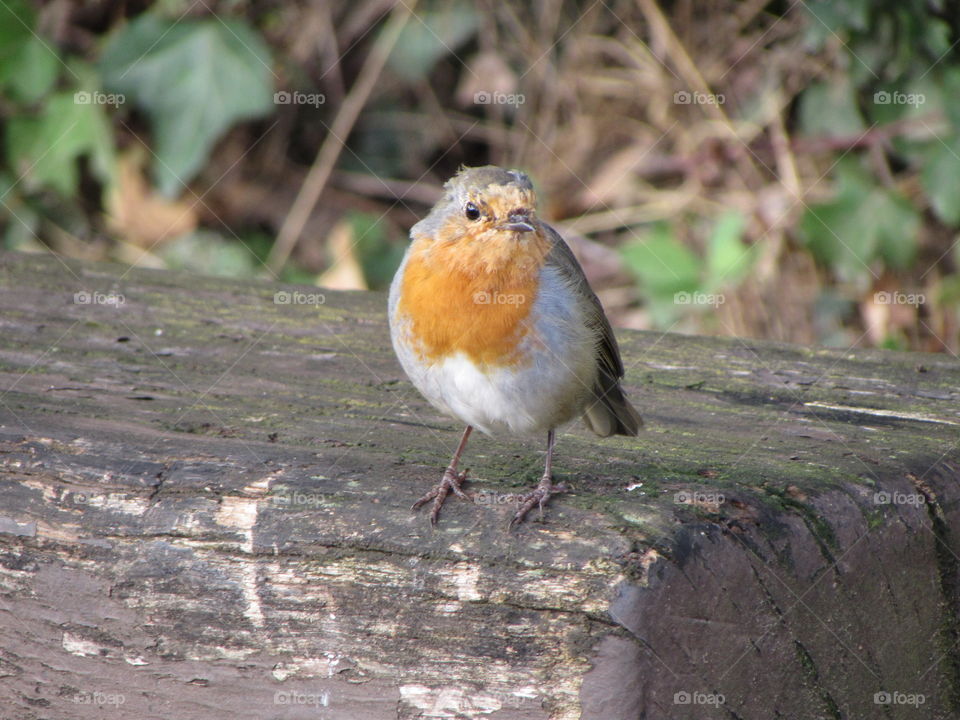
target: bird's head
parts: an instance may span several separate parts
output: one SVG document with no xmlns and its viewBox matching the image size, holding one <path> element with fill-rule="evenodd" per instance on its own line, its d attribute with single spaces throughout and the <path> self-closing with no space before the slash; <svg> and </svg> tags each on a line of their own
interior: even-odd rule
<svg viewBox="0 0 960 720">
<path fill-rule="evenodd" d="M 501 169 L 495 165 L 462 169 L 444 185 L 445 193 L 428 215 L 412 229 L 413 238 L 424 237 L 434 243 L 457 244 L 466 249 L 468 245 L 488 246 L 492 252 L 501 244 L 522 244 L 542 238 L 543 232 L 536 214 L 536 196 L 529 178 L 521 171 Z"/>
</svg>

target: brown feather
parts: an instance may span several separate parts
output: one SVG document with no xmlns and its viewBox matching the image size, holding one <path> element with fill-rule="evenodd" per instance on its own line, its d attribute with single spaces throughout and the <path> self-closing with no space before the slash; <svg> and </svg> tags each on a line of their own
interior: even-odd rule
<svg viewBox="0 0 960 720">
<path fill-rule="evenodd" d="M 603 438 L 614 434 L 635 436 L 643 425 L 642 418 L 625 397 L 619 381 L 625 373 L 615 336 L 599 300 L 590 287 L 585 275 L 572 251 L 557 231 L 545 223 L 541 223 L 552 243 L 546 262 L 556 267 L 569 282 L 571 288 L 585 300 L 588 309 L 587 322 L 595 331 L 597 338 L 597 379 L 592 392 L 592 398 L 583 416 L 588 428 Z"/>
</svg>

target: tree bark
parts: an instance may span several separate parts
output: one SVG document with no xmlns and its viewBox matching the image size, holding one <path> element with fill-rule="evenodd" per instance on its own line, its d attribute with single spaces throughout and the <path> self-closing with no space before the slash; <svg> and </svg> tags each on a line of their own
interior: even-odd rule
<svg viewBox="0 0 960 720">
<path fill-rule="evenodd" d="M 383 296 L 139 270 L 32 255 L 1 254 L 0 270 L 0 716 L 7 718 L 319 718 L 361 720 L 424 718 L 598 719 L 956 717 L 960 709 L 960 624 L 958 620 L 960 364 L 953 356 L 802 348 L 765 342 L 619 331 L 628 394 L 647 422 L 639 438 L 596 439 L 577 424 L 558 434 L 553 473 L 571 489 L 511 532 L 514 495 L 535 485 L 543 467 L 542 439 L 472 437 L 462 460 L 476 503 L 449 498 L 436 529 L 409 506 L 440 478 L 463 428 L 430 407 L 408 383 L 391 353 Z"/>
</svg>

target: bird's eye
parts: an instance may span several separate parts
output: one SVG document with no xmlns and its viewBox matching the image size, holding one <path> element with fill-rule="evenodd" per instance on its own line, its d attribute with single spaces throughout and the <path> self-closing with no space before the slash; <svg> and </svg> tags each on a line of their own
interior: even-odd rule
<svg viewBox="0 0 960 720">
<path fill-rule="evenodd" d="M 479 219 L 480 215 L 480 211 L 473 202 L 468 202 L 465 207 L 465 214 L 466 218 L 472 221 Z"/>
</svg>

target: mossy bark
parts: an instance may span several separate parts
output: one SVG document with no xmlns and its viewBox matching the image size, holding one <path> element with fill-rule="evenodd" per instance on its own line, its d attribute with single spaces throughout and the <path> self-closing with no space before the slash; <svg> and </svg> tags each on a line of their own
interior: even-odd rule
<svg viewBox="0 0 960 720">
<path fill-rule="evenodd" d="M 951 356 L 809 349 L 756 341 L 620 332 L 627 391 L 647 422 L 640 437 L 598 440 L 579 427 L 567 428 L 558 439 L 554 470 L 572 492 L 552 499 L 545 513 L 511 532 L 512 494 L 536 483 L 542 469 L 542 440 L 472 437 L 464 458 L 478 502 L 447 501 L 436 529 L 409 505 L 438 479 L 463 429 L 431 408 L 405 380 L 390 350 L 383 296 L 197 277 L 6 253 L 0 265 L 0 717 L 101 718 L 108 708 L 138 718 L 686 718 L 765 718 L 956 717 L 960 704 L 957 558 L 960 554 L 960 363 Z M 276 291 L 314 293 L 313 304 L 275 303 Z"/>
</svg>

